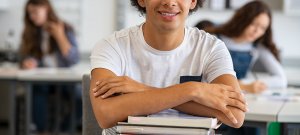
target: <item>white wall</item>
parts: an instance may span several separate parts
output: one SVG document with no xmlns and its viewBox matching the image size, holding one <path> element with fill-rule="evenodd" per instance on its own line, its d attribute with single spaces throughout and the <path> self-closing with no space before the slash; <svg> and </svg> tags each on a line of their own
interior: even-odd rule
<svg viewBox="0 0 300 135">
<path fill-rule="evenodd" d="M 10 29 L 14 31 L 15 33 L 14 39 L 15 41 L 16 46 L 13 47 L 17 48 L 18 47 L 17 43 L 18 44 L 20 40 L 21 31 L 23 27 L 23 6 L 25 2 L 25 0 L 9 0 L 7 9 L 3 10 L 0 11 L 0 48 L 3 47 L 4 41 L 6 37 L 8 32 Z"/>
<path fill-rule="evenodd" d="M 101 39 L 113 33 L 113 32 L 116 28 L 116 12 L 115 14 L 116 8 L 116 0 L 83 0 L 83 8 L 82 23 L 83 27 L 82 32 L 82 41 L 80 45 L 80 51 L 86 53 L 90 53 L 90 52 L 92 48 L 95 44 L 97 42 Z"/>
</svg>

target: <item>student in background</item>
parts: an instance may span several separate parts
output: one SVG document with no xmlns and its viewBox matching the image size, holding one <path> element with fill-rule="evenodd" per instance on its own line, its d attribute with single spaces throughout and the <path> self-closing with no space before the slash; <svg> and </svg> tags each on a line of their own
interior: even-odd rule
<svg viewBox="0 0 300 135">
<path fill-rule="evenodd" d="M 202 20 L 198 22 L 195 26 L 196 27 L 200 30 L 203 30 L 208 29 L 212 27 L 214 27 L 214 23 L 209 20 Z"/>
<path fill-rule="evenodd" d="M 24 69 L 30 69 L 40 67 L 69 67 L 75 64 L 79 61 L 79 55 L 76 41 L 74 32 L 70 25 L 66 24 L 61 20 L 58 17 L 55 13 L 48 0 L 29 0 L 26 5 L 25 9 L 24 28 L 20 52 L 21 54 L 21 67 Z"/>
<path fill-rule="evenodd" d="M 189 13 L 202 6 L 203 0 L 131 0 L 132 5 L 145 15 L 146 21 L 139 25 L 116 32 L 111 36 L 100 41 L 94 48 L 91 55 L 91 85 L 90 96 L 93 109 L 96 118 L 100 126 L 107 129 L 103 130 L 107 134 L 114 134 L 115 126 L 118 122 L 126 120 L 128 116 L 135 115 L 146 115 L 162 112 L 169 113 L 171 107 L 177 113 L 186 113 L 201 116 L 217 117 L 221 121 L 228 125 L 237 128 L 243 124 L 244 117 L 244 113 L 247 109 L 236 78 L 229 52 L 223 42 L 203 31 L 199 31 L 198 29 L 185 26 L 185 22 Z"/>
<path fill-rule="evenodd" d="M 48 0 L 28 0 L 25 6 L 24 27 L 22 38 L 22 41 L 20 49 L 20 67 L 23 69 L 31 69 L 43 67 L 70 67 L 75 64 L 79 62 L 79 56 L 77 44 L 74 32 L 71 26 L 59 19 Z M 47 102 L 49 93 L 53 90 L 53 86 L 45 85 L 33 85 L 33 120 L 39 132 L 44 132 L 49 125 L 47 125 L 48 120 L 47 118 L 48 106 Z M 75 88 L 72 86 L 61 86 L 65 89 Z"/>
<path fill-rule="evenodd" d="M 252 93 L 260 93 L 268 88 L 272 89 L 273 88 L 287 88 L 287 80 L 282 67 L 280 63 L 279 52 L 273 40 L 272 31 L 272 17 L 271 12 L 269 8 L 266 4 L 261 1 L 252 1 L 242 7 L 236 11 L 233 17 L 226 23 L 218 27 L 205 29 L 210 33 L 216 34 L 225 44 L 229 50 L 230 53 L 233 60 L 234 68 L 237 74 L 237 79 L 245 79 L 249 75 L 251 75 L 251 71 L 253 67 L 254 63 L 258 61 L 261 65 L 271 77 L 263 78 L 258 78 L 258 80 L 253 81 L 249 83 L 244 83 L 243 81 L 239 81 L 241 88 L 246 91 Z"/>
</svg>

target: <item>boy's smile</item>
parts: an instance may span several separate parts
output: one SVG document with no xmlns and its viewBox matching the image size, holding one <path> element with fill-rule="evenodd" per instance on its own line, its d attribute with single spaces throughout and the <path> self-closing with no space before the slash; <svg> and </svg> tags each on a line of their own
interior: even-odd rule
<svg viewBox="0 0 300 135">
<path fill-rule="evenodd" d="M 139 0 L 140 7 L 141 6 L 146 8 L 146 25 L 153 25 L 149 27 L 153 27 L 150 29 L 157 29 L 160 31 L 176 31 L 180 29 L 183 30 L 183 29 L 185 25 L 185 21 L 188 15 L 190 9 L 194 9 L 197 2 L 196 0 Z"/>
</svg>

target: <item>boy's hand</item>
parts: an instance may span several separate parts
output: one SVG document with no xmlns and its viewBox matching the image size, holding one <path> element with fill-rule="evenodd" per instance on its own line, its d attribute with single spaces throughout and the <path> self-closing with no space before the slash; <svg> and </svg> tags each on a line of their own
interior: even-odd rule
<svg viewBox="0 0 300 135">
<path fill-rule="evenodd" d="M 96 82 L 96 86 L 93 90 L 95 98 L 101 95 L 102 98 L 106 98 L 116 93 L 126 93 L 139 92 L 147 90 L 148 86 L 145 85 L 134 80 L 129 77 L 125 76 L 120 76 L 116 77 L 110 78 L 103 80 L 101 80 Z"/>
<path fill-rule="evenodd" d="M 233 114 L 228 108 L 228 106 L 236 107 L 245 112 L 248 110 L 246 104 L 245 98 L 243 94 L 240 91 L 236 90 L 229 86 L 221 84 L 217 84 L 197 83 L 191 82 L 195 86 L 195 90 L 194 99 L 193 101 L 206 106 L 212 108 L 219 110 L 227 116 L 233 123 L 237 123 L 237 121 Z"/>
</svg>

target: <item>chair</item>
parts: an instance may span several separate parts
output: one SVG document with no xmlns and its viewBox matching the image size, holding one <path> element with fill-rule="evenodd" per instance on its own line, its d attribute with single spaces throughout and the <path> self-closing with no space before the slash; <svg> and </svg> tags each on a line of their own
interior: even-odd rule
<svg viewBox="0 0 300 135">
<path fill-rule="evenodd" d="M 100 135 L 102 134 L 102 130 L 99 126 L 95 117 L 94 114 L 91 104 L 89 95 L 90 85 L 90 75 L 83 75 L 82 84 L 83 90 L 82 94 L 83 106 L 83 114 L 82 127 L 83 135 Z"/>
</svg>

